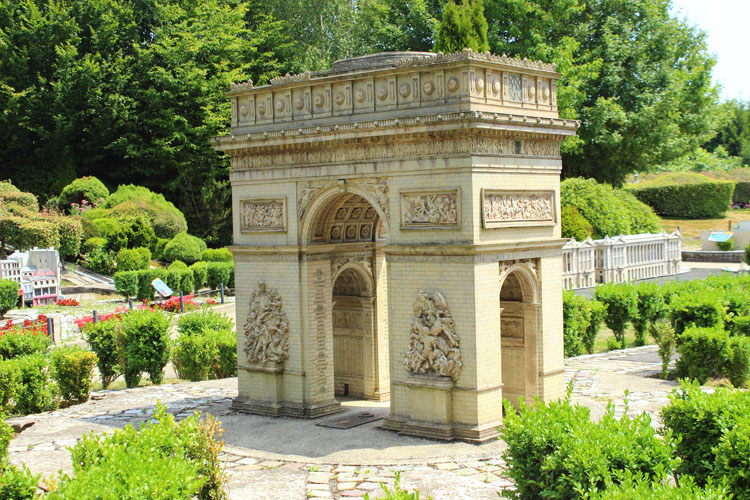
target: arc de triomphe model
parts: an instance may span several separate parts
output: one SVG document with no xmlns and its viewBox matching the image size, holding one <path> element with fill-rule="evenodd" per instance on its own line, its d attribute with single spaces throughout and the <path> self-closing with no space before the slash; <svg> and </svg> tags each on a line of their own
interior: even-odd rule
<svg viewBox="0 0 750 500">
<path fill-rule="evenodd" d="M 453 54 L 385 53 L 338 61 L 327 71 L 277 78 L 269 85 L 235 84 L 229 93 L 232 109 L 231 134 L 215 138 L 215 147 L 231 156 L 238 343 L 239 391 L 234 408 L 259 414 L 313 417 L 339 411 L 338 394 L 390 401 L 390 414 L 383 426 L 406 434 L 478 442 L 496 437 L 502 417 L 502 397 L 515 402 L 521 397 L 560 398 L 564 389 L 561 296 L 561 247 L 559 211 L 560 141 L 574 134 L 578 123 L 558 118 L 555 66 L 468 51 Z"/>
</svg>

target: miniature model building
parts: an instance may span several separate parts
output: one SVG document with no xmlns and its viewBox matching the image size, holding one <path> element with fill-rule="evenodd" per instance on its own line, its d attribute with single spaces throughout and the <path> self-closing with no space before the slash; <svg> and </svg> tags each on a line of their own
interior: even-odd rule
<svg viewBox="0 0 750 500">
<path fill-rule="evenodd" d="M 60 295 L 60 264 L 58 252 L 54 248 L 44 249 L 35 248 L 24 252 L 17 251 L 0 261 L 0 279 L 7 279 L 15 281 L 19 284 L 23 294 L 24 305 L 41 305 L 55 303 Z"/>
<path fill-rule="evenodd" d="M 239 393 L 234 408 L 260 414 L 314 417 L 339 411 L 338 395 L 391 401 L 385 428 L 413 435 L 478 442 L 496 438 L 502 417 L 502 398 L 539 397 L 546 401 L 563 395 L 562 273 L 559 211 L 560 141 L 575 134 L 578 123 L 558 118 L 556 84 L 560 76 L 551 65 L 465 51 L 456 54 L 386 53 L 338 61 L 327 71 L 278 78 L 262 88 L 246 82 L 231 87 L 232 122 L 230 134 L 215 138 L 215 146 L 231 157 L 238 336 Z"/>
</svg>

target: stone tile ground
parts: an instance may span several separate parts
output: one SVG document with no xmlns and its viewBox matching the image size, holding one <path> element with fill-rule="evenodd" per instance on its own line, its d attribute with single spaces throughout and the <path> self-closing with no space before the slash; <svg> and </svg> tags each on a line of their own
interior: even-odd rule
<svg viewBox="0 0 750 500">
<path fill-rule="evenodd" d="M 139 425 L 151 417 L 159 400 L 180 420 L 198 411 L 214 414 L 225 426 L 225 448 L 223 459 L 230 477 L 228 488 L 232 500 L 294 500 L 308 498 L 335 499 L 362 498 L 366 492 L 376 499 L 381 483 L 392 487 L 397 473 L 403 487 L 418 490 L 436 500 L 469 500 L 496 499 L 498 491 L 513 486 L 505 474 L 505 464 L 501 457 L 505 444 L 498 441 L 479 446 L 462 443 L 444 443 L 403 436 L 380 429 L 380 420 L 344 431 L 316 426 L 317 421 L 267 417 L 239 414 L 231 410 L 231 399 L 237 395 L 236 378 L 216 381 L 156 386 L 95 393 L 89 402 L 62 410 L 13 419 L 14 422 L 35 422 L 32 426 L 12 440 L 9 452 L 12 464 L 26 464 L 32 471 L 48 476 L 71 471 L 69 447 L 82 435 L 89 432 L 111 432 L 128 424 Z M 593 417 L 601 416 L 610 400 L 621 414 L 624 409 L 623 392 L 628 389 L 629 412 L 649 412 L 658 426 L 658 409 L 668 402 L 667 395 L 677 384 L 649 377 L 659 372 L 660 364 L 655 345 L 576 358 L 566 361 L 566 378 L 572 385 L 572 400 L 591 407 Z M 344 403 L 344 412 L 386 409 L 388 404 L 348 401 Z"/>
</svg>

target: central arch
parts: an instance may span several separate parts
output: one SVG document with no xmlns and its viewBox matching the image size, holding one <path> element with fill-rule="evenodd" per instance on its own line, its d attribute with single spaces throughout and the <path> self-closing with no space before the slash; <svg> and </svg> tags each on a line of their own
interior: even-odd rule
<svg viewBox="0 0 750 500">
<path fill-rule="evenodd" d="M 301 239 L 306 242 L 303 253 L 308 261 L 308 278 L 313 284 L 309 309 L 313 314 L 328 316 L 331 322 L 321 322 L 310 330 L 308 343 L 326 347 L 318 351 L 317 356 L 326 358 L 328 362 L 312 362 L 312 369 L 327 382 L 317 387 L 330 399 L 343 396 L 384 401 L 389 399 L 390 387 L 387 318 L 387 291 L 384 246 L 387 233 L 383 210 L 372 199 L 372 195 L 364 189 L 327 189 L 310 203 L 301 230 Z M 323 295 L 331 302 L 323 303 Z M 329 279 L 321 279 L 329 272 Z"/>
</svg>

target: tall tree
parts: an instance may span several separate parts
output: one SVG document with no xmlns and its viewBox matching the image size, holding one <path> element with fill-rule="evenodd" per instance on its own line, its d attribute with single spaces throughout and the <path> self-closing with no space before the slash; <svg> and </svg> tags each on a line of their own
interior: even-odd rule
<svg viewBox="0 0 750 500">
<path fill-rule="evenodd" d="M 750 103 L 736 100 L 731 100 L 720 105 L 720 123 L 717 129 L 717 134 L 704 146 L 710 151 L 742 158 L 743 164 L 750 166 Z"/>
<path fill-rule="evenodd" d="M 428 51 L 432 49 L 434 32 L 437 25 L 437 20 L 431 13 L 426 0 L 360 0 L 358 4 L 355 37 L 361 45 L 357 49 L 357 53 L 364 54 L 386 51 L 401 51 L 405 50 Z"/>
<path fill-rule="evenodd" d="M 483 0 L 463 0 L 462 4 L 458 5 L 451 1 L 444 5 L 441 22 L 438 26 L 434 50 L 446 52 L 454 52 L 469 48 L 479 52 L 487 52 L 490 48 L 488 41 L 488 24 L 484 14 L 484 7 Z"/>
<path fill-rule="evenodd" d="M 646 171 L 653 166 L 679 157 L 696 148 L 711 136 L 715 120 L 716 89 L 711 86 L 710 77 L 714 61 L 707 51 L 704 34 L 669 15 L 669 0 L 499 0 L 488 0 L 493 49 L 500 52 L 557 63 L 564 76 L 560 83 L 558 99 L 561 115 L 582 120 L 577 140 L 566 143 L 563 152 L 564 175 L 571 176 L 583 175 L 619 185 L 633 171 Z"/>
</svg>

